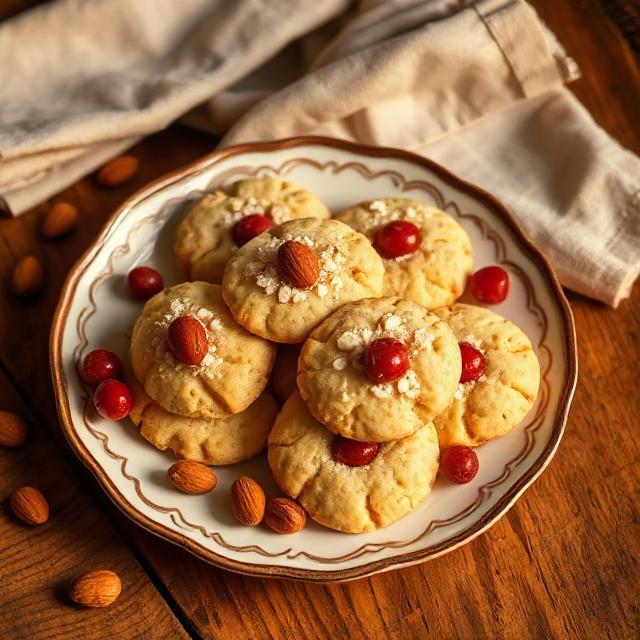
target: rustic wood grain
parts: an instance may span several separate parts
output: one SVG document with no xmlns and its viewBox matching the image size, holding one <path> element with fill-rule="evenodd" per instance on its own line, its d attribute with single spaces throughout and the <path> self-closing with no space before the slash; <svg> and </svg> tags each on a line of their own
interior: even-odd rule
<svg viewBox="0 0 640 640">
<path fill-rule="evenodd" d="M 42 429 L 4 375 L 0 373 L 0 406 L 29 419 L 30 433 L 26 444 L 16 449 L 0 449 L 0 586 L 0 635 L 3 639 L 24 638 L 188 638 L 188 634 L 149 579 L 133 554 L 70 469 L 46 429 Z M 66 592 L 69 583 L 80 574 L 95 568 L 110 568 L 120 576 L 123 584 L 122 596 L 106 610 L 81 610 L 69 602 Z M 30 527 L 18 521 L 9 508 L 9 495 L 15 489 L 24 485 L 37 487 L 45 496 L 50 506 L 50 521 L 38 527 Z"/>
<path fill-rule="evenodd" d="M 151 536 L 117 514 L 87 474 L 74 465 L 74 477 L 84 478 L 89 497 L 79 488 L 60 492 L 61 519 L 29 532 L 25 544 L 4 532 L 18 526 L 3 513 L 0 519 L 2 546 L 0 577 L 10 575 L 22 591 L 15 598 L 0 591 L 13 608 L 4 607 L 0 622 L 2 637 L 102 637 L 112 622 L 114 609 L 103 612 L 68 611 L 56 595 L 54 575 L 70 575 L 104 548 L 123 577 L 126 589 L 117 604 L 131 629 L 114 626 L 109 636 L 127 638 L 146 631 L 133 612 L 135 606 L 150 619 L 160 618 L 159 630 L 168 637 L 179 637 L 171 617 L 157 605 L 158 594 L 142 574 L 130 551 L 138 555 L 153 580 L 160 582 L 168 604 L 193 636 L 205 638 L 318 637 L 371 637 L 636 638 L 640 633 L 640 616 L 637 593 L 640 551 L 637 498 L 640 481 L 637 429 L 640 418 L 640 369 L 635 361 L 640 345 L 640 289 L 637 285 L 633 297 L 614 311 L 576 295 L 570 295 L 579 337 L 580 380 L 569 422 L 559 453 L 542 477 L 495 527 L 466 547 L 427 564 L 340 585 L 312 585 L 239 576 L 209 566 L 181 550 Z M 113 191 L 100 190 L 89 177 L 52 200 L 68 199 L 82 211 L 80 224 L 71 236 L 56 242 L 42 242 L 36 235 L 38 219 L 50 202 L 15 221 L 0 221 L 0 279 L 2 283 L 15 260 L 26 253 L 36 253 L 47 265 L 48 283 L 41 297 L 17 303 L 4 290 L 0 292 L 0 366 L 32 408 L 36 419 L 59 435 L 48 373 L 47 339 L 50 321 L 65 274 L 109 214 L 130 193 L 150 180 L 203 154 L 212 147 L 212 140 L 178 126 L 144 140 L 135 150 L 143 167 L 133 183 Z M 537 0 L 533 3 L 583 69 L 583 77 L 571 87 L 598 122 L 630 149 L 640 153 L 640 66 L 614 24 L 590 2 Z M 51 483 L 71 475 L 56 445 L 44 434 L 42 446 L 35 442 L 19 454 L 0 452 L 2 498 L 17 478 L 12 456 L 25 456 L 18 468 L 46 463 Z M 77 529 L 79 516 L 87 510 L 97 522 L 97 505 L 124 535 L 92 529 Z M 34 569 L 39 558 L 52 558 L 53 571 L 45 576 Z M 0 409 L 15 407 L 15 396 L 0 393 Z M 127 585 L 141 590 L 133 597 Z"/>
</svg>

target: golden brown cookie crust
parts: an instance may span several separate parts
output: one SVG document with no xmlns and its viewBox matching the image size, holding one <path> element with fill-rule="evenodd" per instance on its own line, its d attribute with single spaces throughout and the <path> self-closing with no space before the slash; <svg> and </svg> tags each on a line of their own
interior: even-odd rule
<svg viewBox="0 0 640 640">
<path fill-rule="evenodd" d="M 178 458 L 198 461 L 208 465 L 228 465 L 247 460 L 258 454 L 266 447 L 268 434 L 278 412 L 278 405 L 269 392 L 265 392 L 243 412 L 216 419 L 188 418 L 169 413 L 147 395 L 139 383 L 135 382 L 131 386 L 134 398 L 134 404 L 130 417 L 140 430 L 140 434 L 151 444 L 159 450 L 171 450 Z"/>
<path fill-rule="evenodd" d="M 191 282 L 177 285 L 161 292 L 148 301 L 134 326 L 131 344 L 131 360 L 133 371 L 150 397 L 171 413 L 191 417 L 216 418 L 243 411 L 252 404 L 265 389 L 275 356 L 275 346 L 253 335 L 237 324 L 224 304 L 220 286 L 203 282 Z M 182 315 L 194 315 L 201 321 L 207 332 L 209 351 L 200 365 L 188 366 L 178 361 L 169 347 L 167 339 L 168 327 L 175 318 Z"/>
<path fill-rule="evenodd" d="M 451 405 L 434 422 L 438 433 L 440 444 L 443 448 L 458 444 L 474 446 L 507 433 L 521 422 L 533 404 L 538 392 L 540 377 L 539 363 L 529 339 L 521 329 L 501 316 L 485 308 L 464 304 L 457 304 L 450 308 L 439 309 L 435 312 L 451 329 L 459 342 L 466 342 L 483 352 L 485 359 L 485 372 L 477 381 L 459 385 Z"/>
<path fill-rule="evenodd" d="M 379 453 L 370 464 L 360 467 L 350 467 L 334 461 L 331 452 L 334 435 L 314 419 L 308 411 L 300 395 L 296 392 L 287 401 L 278 416 L 269 437 L 268 460 L 277 484 L 288 495 L 296 499 L 318 523 L 339 531 L 354 533 L 369 531 L 389 525 L 417 507 L 430 493 L 438 469 L 439 449 L 435 429 L 432 423 L 426 424 L 409 437 L 401 440 L 382 444 Z"/>
<path fill-rule="evenodd" d="M 350 301 L 370 297 L 378 297 L 382 290 L 384 269 L 380 258 L 366 238 L 343 223 L 333 220 L 305 219 L 287 222 L 258 236 L 239 249 L 225 269 L 223 284 L 224 299 L 237 321 L 251 332 L 272 341 L 291 344 L 303 342 L 313 328 L 337 308 Z M 302 290 L 290 286 L 279 277 L 276 256 L 279 247 L 288 239 L 303 243 L 314 252 L 319 262 L 321 276 L 311 288 Z"/>
<path fill-rule="evenodd" d="M 355 440 L 383 442 L 406 437 L 441 413 L 451 403 L 461 372 L 461 358 L 457 341 L 447 326 L 425 308 L 410 301 L 392 297 L 359 301 L 343 306 L 314 330 L 304 345 L 299 361 L 297 382 L 300 392 L 313 416 L 333 432 Z M 362 363 L 362 357 L 367 345 L 374 340 L 383 336 L 399 339 L 409 351 L 410 369 L 404 377 L 392 383 L 376 384 L 369 379 Z"/>
<path fill-rule="evenodd" d="M 337 214 L 336 219 L 341 220 L 365 235 L 373 242 L 376 234 L 383 226 L 394 220 L 407 220 L 415 224 L 421 231 L 421 247 L 414 253 L 394 259 L 383 258 L 385 269 L 384 295 L 406 298 L 431 309 L 451 304 L 462 295 L 472 268 L 472 251 L 468 236 L 462 227 L 450 216 L 438 209 L 416 200 L 386 198 L 361 203 Z"/>
<path fill-rule="evenodd" d="M 221 284 L 225 266 L 238 248 L 234 240 L 232 231 L 234 224 L 247 215 L 256 214 L 265 215 L 273 220 L 274 224 L 280 224 L 288 220 L 302 218 L 330 218 L 330 212 L 317 196 L 300 186 L 274 178 L 259 178 L 242 180 L 220 188 L 197 201 L 190 209 L 178 225 L 174 247 L 175 261 L 181 277 L 186 280 L 200 280 Z"/>
</svg>

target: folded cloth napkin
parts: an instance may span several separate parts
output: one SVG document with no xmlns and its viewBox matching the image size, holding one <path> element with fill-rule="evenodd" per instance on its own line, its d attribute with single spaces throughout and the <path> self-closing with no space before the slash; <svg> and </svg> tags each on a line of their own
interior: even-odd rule
<svg viewBox="0 0 640 640">
<path fill-rule="evenodd" d="M 640 160 L 602 132 L 563 84 L 577 76 L 575 65 L 525 0 L 363 0 L 355 7 L 346 0 L 235 0 L 184 0 L 178 4 L 170 0 L 57 0 L 0 25 L 0 60 L 4 61 L 3 94 L 0 98 L 0 189 L 5 207 L 15 214 L 48 197 L 151 132 L 184 115 L 184 122 L 225 135 L 223 145 L 312 133 L 410 149 L 434 159 L 501 198 L 552 261 L 564 285 L 614 306 L 627 296 L 640 270 Z"/>
</svg>

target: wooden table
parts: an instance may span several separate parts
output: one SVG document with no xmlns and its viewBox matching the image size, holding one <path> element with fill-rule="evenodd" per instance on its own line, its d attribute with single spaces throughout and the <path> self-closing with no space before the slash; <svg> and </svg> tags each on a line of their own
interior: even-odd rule
<svg viewBox="0 0 640 640">
<path fill-rule="evenodd" d="M 115 191 L 99 190 L 91 178 L 84 179 L 55 198 L 18 219 L 0 221 L 0 280 L 4 283 L 11 266 L 23 254 L 36 253 L 47 265 L 47 288 L 36 301 L 18 302 L 2 288 L 0 307 L 0 409 L 18 412 L 28 420 L 32 432 L 28 444 L 17 450 L 0 450 L 0 638 L 111 638 L 380 637 L 631 638 L 640 635 L 638 588 L 640 547 L 638 521 L 640 393 L 640 289 L 616 311 L 570 293 L 579 338 L 580 380 L 565 436 L 557 457 L 539 480 L 498 524 L 471 544 L 430 563 L 349 583 L 327 586 L 248 578 L 216 569 L 129 523 L 110 503 L 95 482 L 71 454 L 60 434 L 49 376 L 47 346 L 51 318 L 65 274 L 117 205 L 146 182 L 212 150 L 212 139 L 176 125 L 135 147 L 143 168 L 132 183 Z M 584 76 L 571 87 L 597 121 L 628 148 L 640 154 L 640 65 L 622 36 L 595 1 L 537 0 L 533 3 L 581 66 Z M 64 600 L 66 582 L 81 572 L 98 567 L 112 568 L 123 578 L 124 592 L 111 608 L 103 610 L 79 610 Z M 50 500 L 53 515 L 46 525 L 34 529 L 18 524 L 7 507 L 10 490 L 22 484 L 36 484 Z M 57 242 L 43 242 L 36 234 L 39 218 L 52 202 L 65 199 L 76 204 L 83 214 L 73 235 Z M 34 3 L 12 0 L 0 7 L 0 19 Z"/>
</svg>

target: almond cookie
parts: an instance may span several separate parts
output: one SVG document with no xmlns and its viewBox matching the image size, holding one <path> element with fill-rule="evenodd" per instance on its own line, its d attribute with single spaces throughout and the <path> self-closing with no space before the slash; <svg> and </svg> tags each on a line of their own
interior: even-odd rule
<svg viewBox="0 0 640 640">
<path fill-rule="evenodd" d="M 312 193 L 294 184 L 271 178 L 242 180 L 221 188 L 197 201 L 186 214 L 177 228 L 174 250 L 177 269 L 184 280 L 201 280 L 216 283 L 221 283 L 225 265 L 245 239 L 274 225 L 297 218 L 330 218 L 330 213 L 326 206 Z M 236 227 L 247 216 L 254 217 Z"/>
<path fill-rule="evenodd" d="M 449 325 L 463 349 L 463 379 L 458 385 L 452 404 L 434 421 L 442 448 L 458 444 L 473 446 L 507 433 L 523 419 L 535 401 L 539 387 L 540 373 L 539 363 L 529 339 L 519 327 L 495 313 L 484 308 L 465 304 L 457 304 L 450 308 L 440 309 L 434 312 Z"/>
<path fill-rule="evenodd" d="M 368 237 L 383 259 L 385 270 L 384 295 L 404 297 L 431 309 L 451 304 L 462 295 L 472 268 L 472 253 L 470 241 L 464 229 L 445 213 L 422 202 L 406 199 L 395 199 L 387 198 L 362 203 L 341 212 L 335 217 Z"/>
<path fill-rule="evenodd" d="M 438 469 L 439 450 L 436 432 L 432 423 L 427 423 L 410 436 L 402 440 L 376 445 L 377 451 L 367 465 L 351 466 L 337 460 L 335 442 L 337 437 L 312 417 L 299 394 L 295 392 L 284 405 L 269 436 L 268 447 L 268 460 L 276 482 L 285 493 L 297 500 L 314 520 L 327 527 L 349 533 L 365 532 L 389 525 L 411 511 L 429 495 Z"/>
<path fill-rule="evenodd" d="M 297 388 L 297 367 L 302 345 L 290 345 L 282 344 L 278 346 L 276 358 L 270 379 L 270 385 L 273 392 L 279 401 L 284 403 L 288 398 Z"/>
<path fill-rule="evenodd" d="M 236 323 L 223 302 L 221 286 L 202 282 L 180 284 L 162 291 L 147 302 L 134 327 L 131 343 L 131 361 L 134 374 L 143 385 L 147 394 L 169 412 L 188 417 L 217 418 L 246 410 L 265 389 L 275 356 L 275 346 L 253 335 Z M 169 342 L 170 328 L 177 319 L 186 316 L 193 318 L 202 326 L 206 340 L 206 349 L 201 363 L 189 365 L 177 358 Z"/>
<path fill-rule="evenodd" d="M 271 394 L 266 391 L 243 412 L 215 419 L 191 418 L 179 416 L 168 412 L 146 394 L 139 383 L 133 383 L 131 387 L 134 403 L 130 416 L 135 425 L 139 427 L 141 435 L 151 444 L 159 450 L 172 450 L 178 458 L 194 460 L 210 465 L 228 465 L 250 459 L 259 453 L 266 447 L 268 435 L 278 412 L 278 406 Z"/>
<path fill-rule="evenodd" d="M 450 329 L 434 315 L 416 303 L 398 298 L 381 298 L 357 301 L 343 306 L 314 330 L 304 345 L 299 361 L 297 382 L 300 392 L 313 416 L 334 432 L 355 440 L 381 442 L 404 438 L 426 423 L 432 420 L 447 407 L 453 398 L 461 372 L 461 359 L 457 341 Z"/>
<path fill-rule="evenodd" d="M 368 297 L 379 297 L 382 291 L 384 268 L 381 260 L 366 237 L 339 221 L 312 219 L 289 221 L 258 236 L 239 249 L 227 265 L 223 280 L 223 297 L 237 321 L 254 334 L 276 342 L 289 343 L 302 343 L 313 328 L 332 312 L 347 302 Z"/>
</svg>

